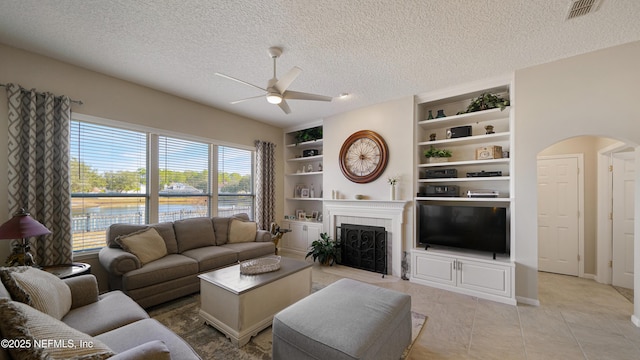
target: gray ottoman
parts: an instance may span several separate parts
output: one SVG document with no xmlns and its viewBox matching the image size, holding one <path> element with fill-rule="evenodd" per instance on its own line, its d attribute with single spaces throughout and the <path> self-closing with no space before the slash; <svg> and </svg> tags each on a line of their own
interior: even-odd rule
<svg viewBox="0 0 640 360">
<path fill-rule="evenodd" d="M 399 359 L 411 341 L 411 297 L 406 294 L 348 279 L 342 279 L 282 310 L 273 318 L 273 360 L 292 359 L 298 360 L 305 359 Z"/>
</svg>

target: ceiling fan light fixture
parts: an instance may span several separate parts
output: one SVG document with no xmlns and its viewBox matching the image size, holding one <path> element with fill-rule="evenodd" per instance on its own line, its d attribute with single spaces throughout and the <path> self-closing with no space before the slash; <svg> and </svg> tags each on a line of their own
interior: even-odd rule
<svg viewBox="0 0 640 360">
<path fill-rule="evenodd" d="M 274 92 L 269 92 L 266 97 L 267 101 L 271 104 L 276 104 L 276 105 L 281 103 L 283 99 L 282 100 L 282 96 L 278 93 Z"/>
</svg>

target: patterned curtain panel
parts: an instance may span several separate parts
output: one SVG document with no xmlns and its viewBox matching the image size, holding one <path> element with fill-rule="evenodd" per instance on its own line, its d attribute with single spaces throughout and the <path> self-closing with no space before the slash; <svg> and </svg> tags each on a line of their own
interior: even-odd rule
<svg viewBox="0 0 640 360">
<path fill-rule="evenodd" d="M 269 230 L 271 224 L 275 219 L 275 149 L 276 145 L 265 141 L 255 140 L 256 152 L 256 220 L 259 228 Z"/>
<path fill-rule="evenodd" d="M 52 265 L 72 263 L 71 213 L 69 169 L 69 141 L 70 99 L 65 96 L 57 97 L 49 93 L 39 93 L 34 90 L 27 90 L 15 84 L 6 85 L 8 100 L 8 181 L 9 212 L 11 216 L 21 208 L 31 213 L 32 217 L 47 227 L 53 233 L 38 238 L 31 244 L 36 256 L 35 262 L 41 265 Z"/>
</svg>

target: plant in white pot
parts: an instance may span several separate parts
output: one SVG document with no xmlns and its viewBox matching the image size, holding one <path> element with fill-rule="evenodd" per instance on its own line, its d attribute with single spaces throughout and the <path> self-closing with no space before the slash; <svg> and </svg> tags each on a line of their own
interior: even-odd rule
<svg viewBox="0 0 640 360">
<path fill-rule="evenodd" d="M 427 163 L 432 163 L 447 162 L 450 157 L 452 156 L 452 152 L 450 150 L 444 149 L 438 149 L 431 146 L 429 149 L 424 151 L 424 155 L 427 159 Z"/>
</svg>

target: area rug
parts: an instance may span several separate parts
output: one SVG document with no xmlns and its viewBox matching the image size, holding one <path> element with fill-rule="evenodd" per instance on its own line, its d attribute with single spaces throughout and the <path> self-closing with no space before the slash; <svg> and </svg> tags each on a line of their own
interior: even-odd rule
<svg viewBox="0 0 640 360">
<path fill-rule="evenodd" d="M 162 323 L 181 337 L 194 348 L 197 353 L 204 359 L 229 359 L 248 360 L 271 359 L 272 337 L 271 327 L 266 328 L 250 340 L 244 347 L 238 348 L 232 344 L 223 334 L 214 328 L 205 324 L 198 314 L 200 301 L 199 293 L 179 299 L 148 309 L 150 316 Z M 412 312 L 412 343 L 403 356 L 403 358 L 409 355 L 411 347 L 426 323 L 427 316 Z M 314 289 L 322 286 L 314 286 Z"/>
</svg>

